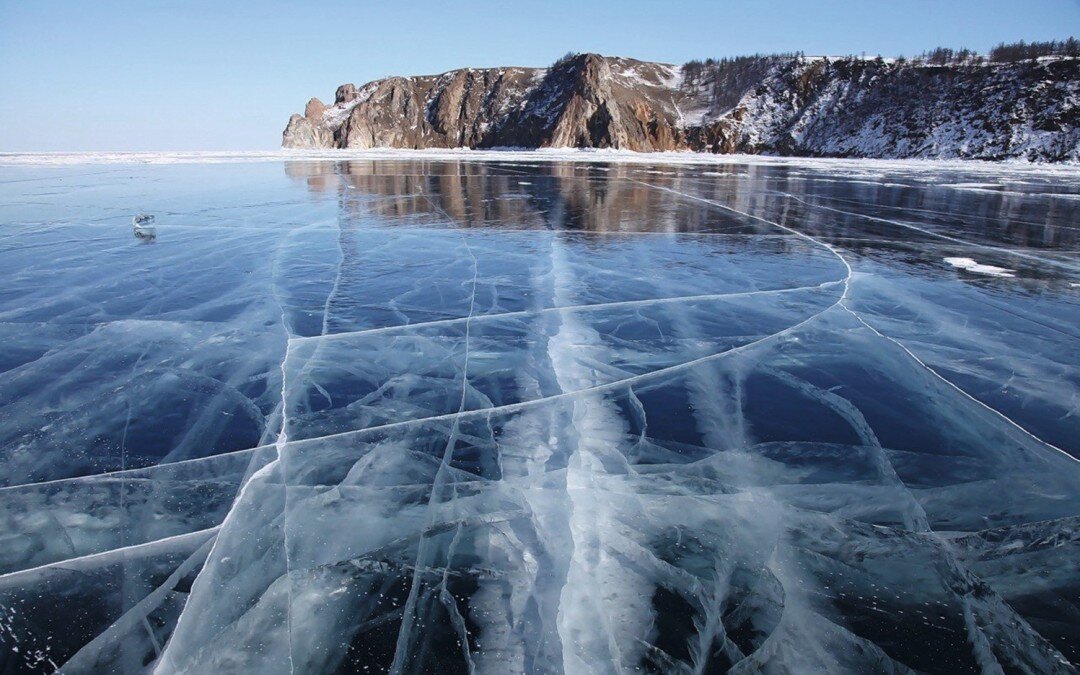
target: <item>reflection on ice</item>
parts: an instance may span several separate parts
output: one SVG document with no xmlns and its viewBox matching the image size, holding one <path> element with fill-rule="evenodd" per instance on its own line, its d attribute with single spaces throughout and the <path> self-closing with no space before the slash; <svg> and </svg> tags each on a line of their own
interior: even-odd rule
<svg viewBox="0 0 1080 675">
<path fill-rule="evenodd" d="M 1080 519 L 1076 284 L 1077 200 L 1059 199 L 1034 174 L 1003 192 L 956 189 L 989 178 L 893 165 L 877 176 L 806 166 L 661 167 L 383 160 L 272 165 L 132 167 L 147 182 L 131 195 L 110 176 L 72 176 L 72 192 L 30 207 L 50 180 L 2 184 L 6 233 L 0 233 L 0 327 L 6 346 L 0 360 L 0 639 L 3 668 L 16 672 L 383 672 L 972 672 L 1068 672 L 1078 663 Z M 148 248 L 121 238 L 106 223 L 136 201 L 170 213 L 169 237 Z M 1004 271 L 1012 275 L 958 274 L 955 260 Z M 198 195 L 210 172 L 229 193 Z M 151 279 L 135 297 L 130 280 Z M 0 169 L 0 179 L 33 169 Z"/>
</svg>

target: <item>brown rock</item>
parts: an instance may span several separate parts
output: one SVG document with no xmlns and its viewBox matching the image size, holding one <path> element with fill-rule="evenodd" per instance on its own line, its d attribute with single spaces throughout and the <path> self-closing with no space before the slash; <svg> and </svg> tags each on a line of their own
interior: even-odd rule
<svg viewBox="0 0 1080 675">
<path fill-rule="evenodd" d="M 305 108 L 304 117 L 314 122 L 316 121 L 321 122 L 323 114 L 326 108 L 325 104 L 323 104 L 319 98 L 313 98 L 308 101 Z"/>
<path fill-rule="evenodd" d="M 283 133 L 282 147 L 291 148 L 324 148 L 333 147 L 333 132 L 321 124 L 317 124 L 306 117 L 294 113 L 290 118 L 286 128 Z"/>
<path fill-rule="evenodd" d="M 349 82 L 338 87 L 335 93 L 335 104 L 348 103 L 356 99 L 358 95 L 355 85 Z"/>
</svg>

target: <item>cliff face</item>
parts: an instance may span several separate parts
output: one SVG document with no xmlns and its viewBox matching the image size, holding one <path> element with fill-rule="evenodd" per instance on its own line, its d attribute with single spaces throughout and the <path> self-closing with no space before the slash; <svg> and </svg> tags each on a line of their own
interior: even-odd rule
<svg viewBox="0 0 1080 675">
<path fill-rule="evenodd" d="M 742 62 L 737 72 L 724 65 L 708 66 L 688 76 L 675 66 L 584 53 L 547 69 L 511 68 L 458 70 L 436 76 L 394 77 L 356 86 L 339 86 L 332 106 L 312 98 L 303 115 L 292 115 L 283 135 L 284 148 L 424 148 L 557 147 L 616 148 L 640 151 L 687 150 L 838 157 L 1025 159 L 1040 161 L 1080 161 L 1080 60 L 1062 58 L 1006 64 L 931 66 L 845 58 L 770 57 Z"/>
<path fill-rule="evenodd" d="M 726 113 L 704 122 L 699 136 L 704 147 L 716 151 L 840 157 L 1022 159 L 1041 161 L 1080 161 L 1080 60 L 1060 59 L 1046 62 L 960 66 L 899 65 L 847 59 L 843 60 L 795 60 L 773 67 L 757 86 Z"/>
</svg>

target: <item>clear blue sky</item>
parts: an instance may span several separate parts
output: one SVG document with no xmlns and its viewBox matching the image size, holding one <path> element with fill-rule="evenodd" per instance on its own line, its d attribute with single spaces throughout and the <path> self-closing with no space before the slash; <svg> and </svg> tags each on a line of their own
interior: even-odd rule
<svg viewBox="0 0 1080 675">
<path fill-rule="evenodd" d="M 509 65 L 544 66 L 568 51 L 588 51 L 676 63 L 699 57 L 800 50 L 810 54 L 913 54 L 939 45 L 984 50 L 1001 41 L 1055 39 L 1080 34 L 1080 0 L 548 0 L 460 0 L 395 2 L 320 0 L 305 2 L 233 0 L 0 0 L 0 151 L 275 149 L 289 114 L 300 110 L 311 95 L 330 100 L 340 82 L 362 83 L 385 75 L 436 73 L 459 67 Z"/>
</svg>

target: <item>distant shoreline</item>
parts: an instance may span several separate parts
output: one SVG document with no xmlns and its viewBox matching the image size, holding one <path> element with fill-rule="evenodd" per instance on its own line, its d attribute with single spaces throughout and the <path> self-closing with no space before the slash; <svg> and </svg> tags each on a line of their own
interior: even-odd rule
<svg viewBox="0 0 1080 675">
<path fill-rule="evenodd" d="M 57 166 L 87 164 L 207 164 L 292 161 L 355 161 L 392 160 L 536 162 L 558 162 L 688 166 L 720 166 L 744 164 L 774 166 L 786 165 L 828 168 L 864 168 L 911 170 L 958 170 L 979 173 L 1036 173 L 1080 176 L 1080 163 L 1044 163 L 1013 159 L 997 161 L 966 159 L 904 159 L 800 157 L 741 154 L 718 154 L 690 151 L 646 152 L 603 149 L 416 149 L 386 149 L 357 150 L 339 149 L 287 149 L 263 151 L 194 151 L 68 152 L 0 152 L 0 166 Z"/>
</svg>

